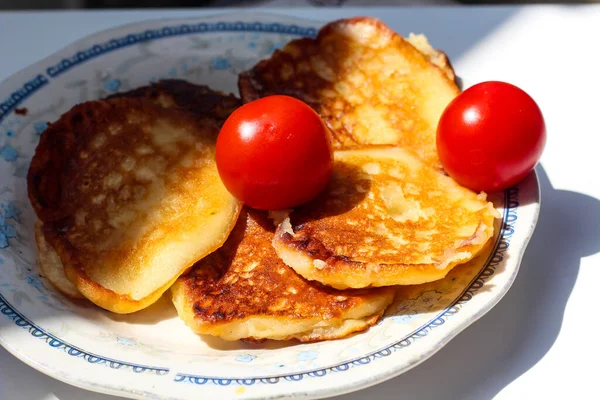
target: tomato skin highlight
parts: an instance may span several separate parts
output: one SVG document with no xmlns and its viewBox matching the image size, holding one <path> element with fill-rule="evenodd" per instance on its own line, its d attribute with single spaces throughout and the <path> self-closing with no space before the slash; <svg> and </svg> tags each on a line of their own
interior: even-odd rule
<svg viewBox="0 0 600 400">
<path fill-rule="evenodd" d="M 446 108 L 440 119 L 437 130 L 437 150 L 443 166 L 450 176 L 460 184 L 475 191 L 495 191 L 504 189 L 516 184 L 526 177 L 539 161 L 546 143 L 546 131 L 544 119 L 540 108 L 528 94 L 516 86 L 504 82 L 490 81 L 480 83 L 469 88 L 454 99 Z"/>
<path fill-rule="evenodd" d="M 216 161 L 219 174 L 225 186 L 231 194 L 252 208 L 267 210 L 276 210 L 290 208 L 309 201 L 325 188 L 330 178 L 333 166 L 333 153 L 328 129 L 317 113 L 305 103 L 292 97 L 280 95 L 275 95 L 259 99 L 244 105 L 233 112 L 225 122 L 218 136 L 216 148 Z"/>
</svg>

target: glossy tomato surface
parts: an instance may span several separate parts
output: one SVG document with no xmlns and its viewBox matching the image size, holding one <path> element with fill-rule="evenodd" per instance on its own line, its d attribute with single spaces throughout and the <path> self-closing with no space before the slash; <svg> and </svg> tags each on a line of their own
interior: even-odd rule
<svg viewBox="0 0 600 400">
<path fill-rule="evenodd" d="M 546 140 L 546 129 L 541 110 L 533 99 L 525 92 L 516 86 L 502 82 L 490 81 L 475 85 L 464 91 L 449 104 L 442 115 L 437 130 L 437 147 L 440 159 L 444 168 L 458 183 L 475 191 L 493 191 L 505 189 L 521 181 L 535 166 L 542 154 Z"/>
<path fill-rule="evenodd" d="M 319 115 L 305 103 L 289 96 L 276 95 L 263 98 L 246 104 L 234 111 L 224 124 L 218 137 L 216 149 L 216 158 L 219 174 L 229 192 L 250 207 L 268 210 L 275 210 L 293 207 L 311 200 L 326 186 L 332 172 L 333 156 L 329 132 Z"/>
</svg>

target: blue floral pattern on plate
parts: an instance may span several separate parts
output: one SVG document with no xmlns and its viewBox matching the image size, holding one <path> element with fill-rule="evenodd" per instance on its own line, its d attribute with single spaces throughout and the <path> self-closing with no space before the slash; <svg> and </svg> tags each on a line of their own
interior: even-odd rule
<svg viewBox="0 0 600 400">
<path fill-rule="evenodd" d="M 16 160 L 19 156 L 19 152 L 13 147 L 9 144 L 5 144 L 0 150 L 0 157 L 1 157 L 6 161 L 7 161 L 11 162 Z"/>
</svg>

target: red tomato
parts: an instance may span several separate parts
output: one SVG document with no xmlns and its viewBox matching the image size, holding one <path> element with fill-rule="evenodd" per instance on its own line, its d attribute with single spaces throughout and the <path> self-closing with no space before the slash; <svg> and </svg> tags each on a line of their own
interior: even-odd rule
<svg viewBox="0 0 600 400">
<path fill-rule="evenodd" d="M 317 113 L 304 102 L 288 96 L 277 95 L 263 98 L 244 105 L 233 112 L 224 124 L 218 137 L 216 148 L 216 162 L 221 179 L 230 193 L 250 207 L 268 210 L 275 210 L 293 207 L 311 200 L 325 187 L 331 175 L 333 164 L 333 154 L 328 129 Z"/>
<path fill-rule="evenodd" d="M 545 146 L 546 132 L 544 120 L 540 109 L 533 99 L 521 89 L 508 83 L 491 81 L 478 84 L 464 91 L 449 104 L 442 115 L 437 130 L 437 147 L 440 159 L 444 168 L 458 183 L 475 191 L 492 191 L 504 189 L 518 183 L 534 168 L 540 157 Z"/>
</svg>

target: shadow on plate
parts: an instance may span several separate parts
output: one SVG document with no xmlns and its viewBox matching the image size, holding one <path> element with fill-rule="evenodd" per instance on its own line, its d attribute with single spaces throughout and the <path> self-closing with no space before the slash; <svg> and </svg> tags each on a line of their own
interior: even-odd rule
<svg viewBox="0 0 600 400">
<path fill-rule="evenodd" d="M 467 263 L 457 266 L 450 271 L 446 277 L 440 280 L 423 284 L 415 285 L 399 286 L 393 303 L 386 312 L 386 317 L 405 317 L 441 311 L 453 305 L 463 294 L 466 289 L 470 287 L 473 281 L 483 270 L 491 260 L 496 248 L 496 238 L 492 238 L 479 255 Z M 475 296 L 480 293 L 490 289 L 491 282 L 475 292 Z M 501 220 L 497 220 L 496 231 L 498 232 Z M 495 273 L 499 273 L 502 271 L 497 269 Z"/>
<path fill-rule="evenodd" d="M 176 318 L 177 314 L 176 310 L 171 300 L 171 295 L 170 290 L 167 290 L 160 299 L 150 306 L 137 312 L 129 314 L 117 314 L 106 311 L 104 314 L 113 321 L 137 324 L 153 325 L 165 320 Z"/>
<path fill-rule="evenodd" d="M 268 340 L 261 343 L 255 343 L 240 341 L 226 341 L 218 337 L 207 335 L 199 335 L 199 337 L 206 345 L 215 350 L 225 351 L 240 350 L 275 350 L 303 344 L 295 340 L 287 341 L 286 342 L 282 341 Z"/>
</svg>

